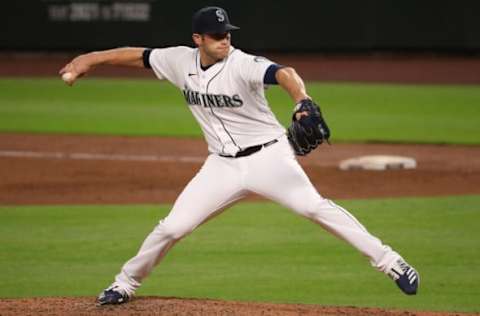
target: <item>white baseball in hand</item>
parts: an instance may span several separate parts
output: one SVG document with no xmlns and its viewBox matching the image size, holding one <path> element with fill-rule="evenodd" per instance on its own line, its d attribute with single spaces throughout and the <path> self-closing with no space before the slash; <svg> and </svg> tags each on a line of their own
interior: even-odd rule
<svg viewBox="0 0 480 316">
<path fill-rule="evenodd" d="M 65 83 L 70 84 L 73 82 L 74 77 L 72 73 L 71 72 L 67 72 L 62 75 L 62 79 Z"/>
</svg>

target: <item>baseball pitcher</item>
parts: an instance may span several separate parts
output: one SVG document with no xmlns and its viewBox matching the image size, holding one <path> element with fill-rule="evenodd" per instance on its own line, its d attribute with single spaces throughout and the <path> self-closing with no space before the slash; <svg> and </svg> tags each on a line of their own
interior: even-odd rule
<svg viewBox="0 0 480 316">
<path fill-rule="evenodd" d="M 142 282 L 175 244 L 208 219 L 218 214 L 250 192 L 256 193 L 281 204 L 322 226 L 325 230 L 344 240 L 368 258 L 373 267 L 391 277 L 405 294 L 416 294 L 419 283 L 419 274 L 399 254 L 370 234 L 360 222 L 348 211 L 318 193 L 296 159 L 296 155 L 305 155 L 322 143 L 329 141 L 330 131 L 319 107 L 308 95 L 303 81 L 293 68 L 280 65 L 265 58 L 251 55 L 231 46 L 231 32 L 240 28 L 231 24 L 226 11 L 218 7 L 205 7 L 194 13 L 192 24 L 194 48 L 183 46 L 150 49 L 128 47 L 90 53 L 78 56 L 59 71 L 69 85 L 98 65 L 107 64 L 151 68 L 159 80 L 167 80 L 182 91 L 186 103 L 201 127 L 208 146 L 209 154 L 202 167 L 177 198 L 168 216 L 161 220 L 145 240 L 136 255 L 125 263 L 112 284 L 98 296 L 99 304 L 117 304 L 124 303 L 131 299 Z M 290 96 L 295 105 L 290 126 L 286 131 L 273 114 L 265 97 L 265 85 L 280 85 Z"/>
</svg>

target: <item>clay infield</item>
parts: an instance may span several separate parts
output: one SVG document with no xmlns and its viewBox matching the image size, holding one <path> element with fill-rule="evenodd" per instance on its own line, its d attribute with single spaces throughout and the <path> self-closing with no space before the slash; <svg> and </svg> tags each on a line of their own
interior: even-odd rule
<svg viewBox="0 0 480 316">
<path fill-rule="evenodd" d="M 171 203 L 200 167 L 208 152 L 204 140 L 151 137 L 136 137 L 0 134 L 0 205 L 84 204 L 139 203 Z M 298 159 L 322 196 L 335 199 L 359 198 L 480 194 L 480 146 L 395 144 L 334 144 L 330 146 L 324 145 L 307 157 Z M 60 298 L 0 299 L 0 315 L 213 315 L 466 315 L 462 313 L 388 310 L 375 308 L 335 307 L 311 305 L 256 303 L 178 298 L 140 297 L 123 306 L 111 307 L 97 307 L 93 297 Z M 480 74 L 480 62 L 474 59 L 424 60 L 386 59 L 334 59 L 329 62 L 306 58 L 294 65 L 307 79 L 439 83 L 480 83 Z M 418 168 L 413 170 L 361 171 L 340 171 L 337 166 L 341 160 L 356 156 L 383 154 L 410 156 L 417 160 Z M 55 74 L 67 57 L 7 55 L 2 58 L 0 75 L 18 76 Z M 121 75 L 123 70 L 104 73 L 104 75 Z M 145 76 L 145 72 L 138 72 L 137 76 Z M 249 199 L 260 199 L 253 194 Z"/>
<path fill-rule="evenodd" d="M 171 203 L 199 169 L 207 154 L 207 148 L 204 140 L 149 137 L 77 136 L 53 135 L 0 134 L 0 172 L 2 176 L 0 183 L 0 205 L 74 204 L 151 203 Z M 306 157 L 299 160 L 319 192 L 329 198 L 357 198 L 480 194 L 480 160 L 472 158 L 480 156 L 480 146 L 357 144 L 334 144 L 330 146 L 324 145 Z M 361 155 L 373 155 L 377 154 L 402 155 L 417 159 L 418 167 L 413 170 L 365 171 L 342 171 L 337 168 L 341 160 Z M 253 195 L 249 198 L 260 198 Z"/>
</svg>

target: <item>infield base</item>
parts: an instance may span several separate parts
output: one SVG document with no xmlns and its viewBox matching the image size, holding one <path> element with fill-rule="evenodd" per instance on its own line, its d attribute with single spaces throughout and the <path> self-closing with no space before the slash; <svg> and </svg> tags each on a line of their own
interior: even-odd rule
<svg viewBox="0 0 480 316">
<path fill-rule="evenodd" d="M 344 171 L 351 170 L 377 170 L 375 171 L 406 169 L 415 169 L 417 165 L 416 160 L 410 157 L 397 156 L 385 155 L 369 155 L 367 156 L 362 156 L 349 159 L 341 161 L 339 165 L 339 169 Z"/>
</svg>

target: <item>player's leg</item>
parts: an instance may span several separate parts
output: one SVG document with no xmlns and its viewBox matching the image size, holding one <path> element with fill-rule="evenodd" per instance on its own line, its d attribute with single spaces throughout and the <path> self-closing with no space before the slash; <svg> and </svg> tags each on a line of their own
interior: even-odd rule
<svg viewBox="0 0 480 316">
<path fill-rule="evenodd" d="M 333 202 L 320 196 L 295 158 L 295 157 L 285 137 L 279 143 L 266 148 L 249 164 L 248 177 L 249 181 L 246 186 L 253 191 L 279 203 L 310 219 L 338 237 L 346 241 L 370 259 L 371 264 L 379 270 L 389 274 L 401 259 L 400 255 L 367 231 L 363 225 L 351 214 L 346 210 Z"/>
<path fill-rule="evenodd" d="M 190 233 L 198 226 L 221 211 L 226 207 L 245 195 L 238 170 L 234 165 L 235 160 L 222 158 L 211 154 L 201 169 L 180 194 L 168 216 L 162 220 L 146 238 L 136 256 L 127 261 L 117 276 L 113 285 L 131 296 L 140 285 L 142 281 L 160 261 L 172 246 L 183 237 Z"/>
</svg>

